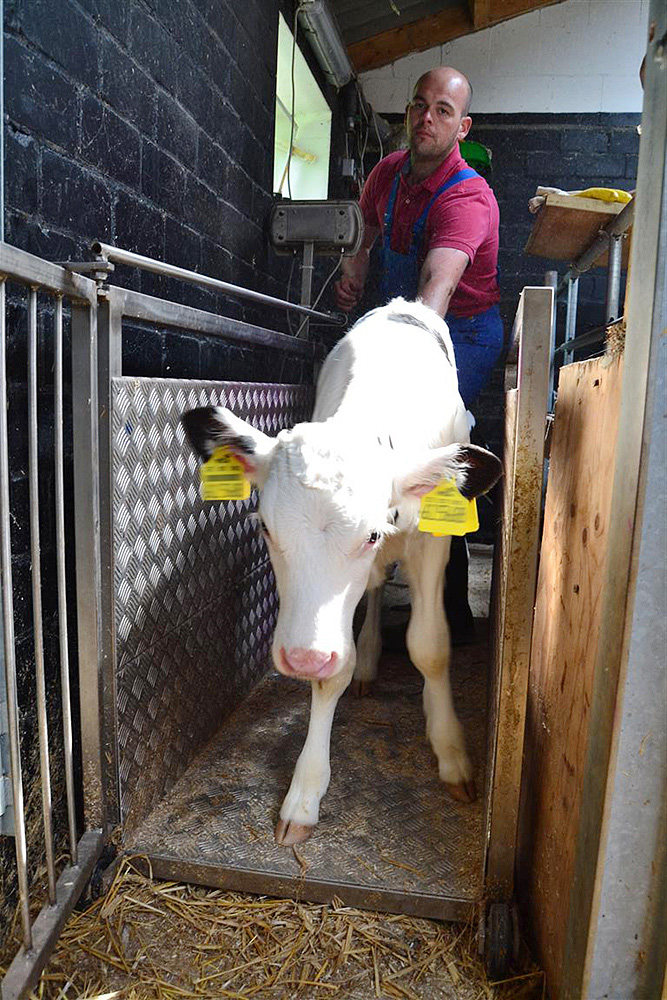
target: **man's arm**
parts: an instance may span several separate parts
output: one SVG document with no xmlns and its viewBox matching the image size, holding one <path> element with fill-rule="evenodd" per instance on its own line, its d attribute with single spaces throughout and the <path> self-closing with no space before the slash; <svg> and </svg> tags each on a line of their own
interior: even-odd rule
<svg viewBox="0 0 667 1000">
<path fill-rule="evenodd" d="M 356 256 L 343 256 L 341 267 L 341 278 L 334 285 L 336 300 L 338 307 L 347 313 L 356 306 L 362 295 L 368 271 L 370 250 L 380 230 L 366 224 L 361 247 Z"/>
<path fill-rule="evenodd" d="M 418 297 L 440 315 L 444 317 L 447 311 L 451 297 L 469 263 L 469 257 L 463 250 L 441 247 L 430 250 L 425 259 L 420 274 Z"/>
</svg>

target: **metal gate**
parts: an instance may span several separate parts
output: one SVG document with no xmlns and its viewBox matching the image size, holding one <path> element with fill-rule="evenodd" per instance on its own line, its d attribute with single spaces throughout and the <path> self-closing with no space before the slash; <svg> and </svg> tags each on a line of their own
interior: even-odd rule
<svg viewBox="0 0 667 1000">
<path fill-rule="evenodd" d="M 136 627 L 145 609 L 137 595 L 170 568 L 184 578 L 182 559 L 188 565 L 195 548 L 184 551 L 183 539 L 192 529 L 206 548 L 222 533 L 237 540 L 248 533 L 238 511 L 221 511 L 195 526 L 189 517 L 169 519 L 167 508 L 194 497 L 194 460 L 184 461 L 178 414 L 193 398 L 223 400 L 271 433 L 308 415 L 313 390 L 303 387 L 161 381 L 161 404 L 155 407 L 155 389 L 120 376 L 123 320 L 195 331 L 312 360 L 320 353 L 317 345 L 192 308 L 116 288 L 100 289 L 95 281 L 0 242 L 0 505 L 3 643 L 16 862 L 16 891 L 19 899 L 23 944 L 2 981 L 2 1000 L 23 996 L 37 980 L 68 916 L 89 881 L 109 833 L 120 819 L 121 787 L 129 795 L 128 779 L 148 803 L 178 771 L 178 751 L 199 746 L 209 730 L 191 723 L 149 791 L 139 778 L 143 753 L 171 736 L 156 729 L 142 749 L 136 734 L 143 720 L 116 717 L 116 705 L 130 709 L 141 700 L 139 690 L 154 681 L 153 668 L 140 672 L 151 631 L 147 619 L 140 637 Z M 246 536 L 246 564 L 221 567 L 207 579 L 209 588 L 220 586 L 216 611 L 225 603 L 240 606 L 241 630 L 231 627 L 230 614 L 219 616 L 217 629 L 205 628 L 197 637 L 190 613 L 181 624 L 182 643 L 169 642 L 159 675 L 168 681 L 174 660 L 196 662 L 204 646 L 221 641 L 242 656 L 252 649 L 251 664 L 232 687 L 241 691 L 266 667 L 267 643 L 275 602 L 270 571 Z M 44 854 L 46 870 L 44 906 L 33 921 L 36 896 L 30 883 L 34 863 L 25 829 L 25 755 L 38 733 L 42 808 L 38 841 L 32 853 Z M 29 432 L 25 458 L 29 483 L 30 552 L 20 561 L 12 550 L 12 530 L 26 532 L 16 470 L 10 467 L 8 440 L 17 441 L 14 382 L 26 378 Z M 56 753 L 64 756 L 68 861 L 58 861 L 66 846 L 54 834 L 51 759 Z M 181 687 L 164 687 L 146 702 L 147 719 L 180 724 Z M 132 501 L 135 522 L 142 502 L 144 526 L 153 516 L 154 564 L 142 558 L 144 540 L 121 527 Z M 42 582 L 40 532 L 52 516 L 56 525 L 51 545 L 57 563 L 51 597 L 51 578 Z M 75 784 L 70 668 L 79 674 L 73 700 L 80 720 L 81 779 Z M 12 578 L 13 567 L 31 578 L 32 609 L 14 608 Z M 54 512 L 50 515 L 37 468 L 55 460 Z M 115 545 L 111 480 L 113 434 L 127 460 L 117 466 Z M 70 409 L 63 387 L 63 346 L 71 343 L 72 397 Z M 48 735 L 58 686 L 62 699 L 62 740 Z M 116 626 L 119 634 L 136 642 L 134 658 L 128 653 L 116 672 Z M 69 514 L 64 469 L 73 464 L 74 529 L 66 531 Z M 133 595 L 114 587 L 114 569 L 135 570 Z M 38 414 L 44 405 L 53 413 L 53 444 L 48 434 L 38 435 Z M 142 438 L 158 463 L 140 465 L 136 446 Z M 34 685 L 36 704 L 34 721 L 19 688 Z M 72 421 L 73 455 L 64 455 L 63 423 Z M 27 378 L 16 363 L 17 344 L 27 343 Z M 151 604 L 161 628 L 170 609 L 155 597 Z M 17 668 L 17 647 L 25 660 L 26 633 L 34 635 L 30 657 Z M 71 666 L 68 637 L 76 636 L 78 667 Z M 51 345 L 53 349 L 53 388 L 47 388 Z M 220 687 L 221 700 L 230 700 L 230 688 Z M 67 557 L 76 565 L 76 591 Z M 12 340 L 8 343 L 7 312 L 12 320 Z M 56 649 L 49 632 L 57 627 Z M 125 633 L 129 614 L 135 624 Z M 15 611 L 21 634 L 15 634 Z"/>
</svg>

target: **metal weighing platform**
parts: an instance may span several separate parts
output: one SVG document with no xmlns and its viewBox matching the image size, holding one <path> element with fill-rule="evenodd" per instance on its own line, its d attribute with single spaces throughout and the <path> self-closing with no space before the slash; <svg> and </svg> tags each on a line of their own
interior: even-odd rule
<svg viewBox="0 0 667 1000">
<path fill-rule="evenodd" d="M 483 803 L 461 804 L 448 798 L 438 778 L 436 760 L 426 737 L 421 701 L 422 679 L 405 655 L 384 654 L 373 696 L 357 700 L 348 690 L 339 703 L 331 738 L 331 784 L 322 804 L 320 822 L 312 838 L 294 850 L 274 843 L 273 828 L 307 729 L 310 687 L 272 672 L 233 713 L 179 781 L 128 840 L 127 848 L 147 857 L 156 877 L 183 879 L 207 885 L 325 902 L 338 895 L 346 904 L 445 919 L 466 919 L 483 894 Z M 477 645 L 455 651 L 452 672 L 455 701 L 466 733 L 479 787 L 484 789 L 487 650 L 483 638 Z"/>
<path fill-rule="evenodd" d="M 421 698 L 423 680 L 404 654 L 384 657 L 374 696 L 357 700 L 348 692 L 338 704 L 331 742 L 332 779 L 315 836 L 296 850 L 274 844 L 273 828 L 307 731 L 311 687 L 273 673 L 269 648 L 278 607 L 268 553 L 249 515 L 256 500 L 203 505 L 199 497 L 198 462 L 183 439 L 180 416 L 185 409 L 208 402 L 228 405 L 272 435 L 307 414 L 312 391 L 299 387 L 121 378 L 112 381 L 114 701 L 110 715 L 116 735 L 117 766 L 109 768 L 109 788 L 116 781 L 124 848 L 149 858 L 154 875 L 243 890 L 323 901 L 336 895 L 349 904 L 450 919 L 466 919 L 483 896 L 485 771 L 487 764 L 487 643 L 454 651 L 452 675 L 455 698 L 473 760 L 480 800 L 470 806 L 450 800 L 439 781 L 436 760 L 427 740 Z"/>
</svg>

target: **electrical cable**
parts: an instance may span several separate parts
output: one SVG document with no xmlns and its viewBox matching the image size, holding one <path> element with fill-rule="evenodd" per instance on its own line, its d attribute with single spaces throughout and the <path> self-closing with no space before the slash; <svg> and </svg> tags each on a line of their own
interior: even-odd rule
<svg viewBox="0 0 667 1000">
<path fill-rule="evenodd" d="M 377 121 L 377 117 L 376 113 L 372 109 L 372 114 L 373 122 L 378 140 L 380 154 L 379 158 L 380 160 L 384 158 L 383 146 Z"/>
<path fill-rule="evenodd" d="M 291 301 L 291 290 L 297 254 L 293 252 L 287 287 L 286 298 L 287 301 Z M 295 336 L 291 320 L 291 310 L 287 309 L 286 313 L 287 323 L 290 335 Z"/>
<path fill-rule="evenodd" d="M 311 308 L 315 309 L 317 306 L 325 290 L 336 273 L 341 266 L 344 253 L 342 250 L 339 258 L 335 266 L 326 279 L 320 290 L 320 291 Z M 299 338 L 303 328 L 308 321 L 308 318 L 305 318 L 300 325 L 295 336 Z"/>
</svg>

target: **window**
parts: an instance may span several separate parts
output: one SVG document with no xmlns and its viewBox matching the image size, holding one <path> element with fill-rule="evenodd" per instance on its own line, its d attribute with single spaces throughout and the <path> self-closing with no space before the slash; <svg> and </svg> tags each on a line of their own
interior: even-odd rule
<svg viewBox="0 0 667 1000">
<path fill-rule="evenodd" d="M 294 199 L 322 200 L 328 198 L 328 185 L 331 129 L 331 111 L 298 46 L 294 47 L 293 35 L 283 17 L 279 15 L 274 154 L 274 193 Z M 292 63 L 294 49 L 294 101 L 292 95 Z M 292 154 L 290 159 L 290 136 L 292 140 Z M 294 116 L 294 128 L 292 133 L 292 112 Z"/>
</svg>

